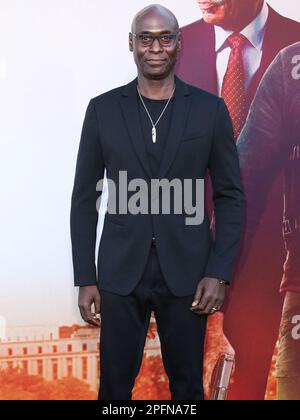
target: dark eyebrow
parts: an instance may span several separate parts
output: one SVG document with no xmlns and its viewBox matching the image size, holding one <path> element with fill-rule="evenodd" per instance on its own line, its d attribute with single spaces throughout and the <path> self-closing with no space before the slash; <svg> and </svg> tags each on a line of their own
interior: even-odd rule
<svg viewBox="0 0 300 420">
<path fill-rule="evenodd" d="M 171 30 L 164 30 L 160 32 L 143 31 L 139 32 L 141 34 L 145 34 L 149 35 L 156 34 L 162 34 L 160 35 L 167 34 L 171 34 L 175 32 Z"/>
</svg>

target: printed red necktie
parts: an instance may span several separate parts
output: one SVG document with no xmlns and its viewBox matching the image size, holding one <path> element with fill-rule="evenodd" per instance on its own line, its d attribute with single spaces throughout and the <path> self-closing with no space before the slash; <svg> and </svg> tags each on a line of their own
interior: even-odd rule
<svg viewBox="0 0 300 420">
<path fill-rule="evenodd" d="M 246 37 L 239 33 L 234 33 L 227 38 L 228 42 L 231 48 L 231 51 L 227 69 L 223 82 L 222 89 L 222 96 L 228 108 L 232 120 L 235 140 L 237 141 L 239 135 L 245 123 L 247 115 L 246 110 L 245 83 L 245 73 L 242 53 L 247 41 Z"/>
</svg>

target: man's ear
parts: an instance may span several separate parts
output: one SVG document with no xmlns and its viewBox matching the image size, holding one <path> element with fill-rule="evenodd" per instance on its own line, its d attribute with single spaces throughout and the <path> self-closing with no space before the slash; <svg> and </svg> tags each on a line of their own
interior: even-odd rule
<svg viewBox="0 0 300 420">
<path fill-rule="evenodd" d="M 132 53 L 133 51 L 133 38 L 131 33 L 129 33 L 129 49 Z"/>
<path fill-rule="evenodd" d="M 181 33 L 179 33 L 179 35 L 177 43 L 177 51 L 180 52 L 182 48 L 182 46 Z"/>
</svg>

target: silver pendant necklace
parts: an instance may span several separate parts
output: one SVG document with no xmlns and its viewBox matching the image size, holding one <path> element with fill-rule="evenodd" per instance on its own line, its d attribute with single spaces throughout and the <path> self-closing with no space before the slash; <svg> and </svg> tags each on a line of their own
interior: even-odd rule
<svg viewBox="0 0 300 420">
<path fill-rule="evenodd" d="M 153 143 L 156 143 L 157 139 L 157 132 L 156 127 L 164 114 L 174 94 L 176 87 L 176 85 L 175 85 L 171 96 L 170 97 L 161 114 L 156 122 L 157 123 L 154 123 L 150 114 L 147 108 L 140 92 L 138 87 L 137 85 L 137 90 L 142 103 L 151 122 L 152 126 L 152 139 Z"/>
</svg>

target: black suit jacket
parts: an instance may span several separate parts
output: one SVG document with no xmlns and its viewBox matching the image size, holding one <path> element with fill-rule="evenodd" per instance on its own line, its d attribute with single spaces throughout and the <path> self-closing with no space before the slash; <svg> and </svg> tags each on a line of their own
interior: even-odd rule
<svg viewBox="0 0 300 420">
<path fill-rule="evenodd" d="M 186 26 L 181 29 L 183 47 L 178 60 L 176 71 L 178 76 L 188 83 L 203 89 L 216 95 L 218 94 L 215 43 L 215 34 L 214 27 L 202 19 Z M 247 109 L 249 109 L 263 75 L 280 50 L 300 40 L 300 23 L 282 16 L 269 6 L 269 12 L 264 40 L 262 49 L 263 51 L 260 68 L 254 76 L 246 94 L 247 98 Z"/>
<path fill-rule="evenodd" d="M 90 101 L 84 121 L 77 161 L 71 208 L 71 231 L 75 285 L 82 286 L 98 283 L 101 289 L 123 295 L 131 293 L 141 278 L 148 257 L 152 236 L 152 221 L 162 272 L 172 293 L 177 296 L 187 296 L 195 293 L 197 284 L 204 275 L 230 280 L 233 263 L 238 249 L 243 221 L 243 205 L 244 201 L 237 150 L 234 142 L 231 121 L 224 101 L 213 95 L 176 79 L 177 86 L 170 131 L 159 170 L 158 179 L 204 179 L 206 171 L 210 170 L 213 183 L 217 230 L 216 241 L 212 239 L 207 212 L 203 224 L 195 226 L 185 225 L 185 214 L 156 215 L 106 214 L 99 248 L 97 270 L 95 263 L 95 247 L 97 219 L 96 202 L 99 195 L 96 190 L 96 182 L 103 178 L 105 167 L 109 178 L 119 185 L 119 171 L 128 171 L 128 181 L 138 177 L 150 184 L 151 175 L 138 114 L 138 100 L 136 92 L 137 79 L 128 84 L 98 96 Z"/>
</svg>

